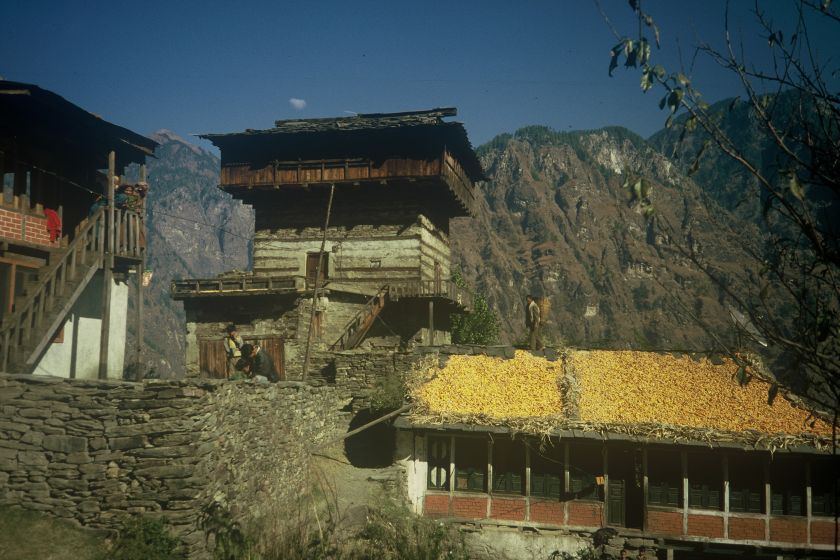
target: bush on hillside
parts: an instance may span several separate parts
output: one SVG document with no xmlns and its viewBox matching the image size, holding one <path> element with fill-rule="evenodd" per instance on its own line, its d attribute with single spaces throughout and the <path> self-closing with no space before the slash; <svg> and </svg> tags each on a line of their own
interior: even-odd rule
<svg viewBox="0 0 840 560">
<path fill-rule="evenodd" d="M 179 560 L 185 557 L 177 551 L 179 541 L 168 533 L 166 519 L 139 516 L 127 519 L 108 553 L 103 556 L 101 560 Z"/>
</svg>

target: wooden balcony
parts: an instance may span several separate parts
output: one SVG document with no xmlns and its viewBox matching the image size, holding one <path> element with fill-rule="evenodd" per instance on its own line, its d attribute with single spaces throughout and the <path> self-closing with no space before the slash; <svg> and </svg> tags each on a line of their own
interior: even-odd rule
<svg viewBox="0 0 840 560">
<path fill-rule="evenodd" d="M 390 300 L 395 301 L 405 298 L 436 298 L 450 301 L 454 303 L 459 307 L 466 310 L 470 308 L 472 300 L 467 290 L 458 286 L 453 281 L 445 281 L 425 280 L 408 283 L 398 284 L 390 284 L 388 292 L 388 296 Z"/>
<path fill-rule="evenodd" d="M 300 292 L 305 290 L 305 281 L 303 277 L 297 276 L 263 276 L 243 275 L 205 279 L 194 279 L 176 280 L 171 283 L 170 294 L 173 299 L 180 300 L 195 298 L 267 295 Z"/>
<path fill-rule="evenodd" d="M 476 197 L 476 188 L 457 159 L 445 150 L 440 156 L 432 160 L 400 158 L 395 158 L 378 161 L 361 158 L 309 160 L 305 161 L 276 161 L 264 167 L 253 169 L 249 163 L 233 163 L 222 165 L 220 182 L 221 188 L 235 195 L 243 190 L 258 188 L 277 188 L 323 184 L 343 184 L 388 183 L 392 182 L 415 183 L 421 188 L 423 184 L 438 183 L 446 185 L 467 213 L 472 214 Z"/>
</svg>

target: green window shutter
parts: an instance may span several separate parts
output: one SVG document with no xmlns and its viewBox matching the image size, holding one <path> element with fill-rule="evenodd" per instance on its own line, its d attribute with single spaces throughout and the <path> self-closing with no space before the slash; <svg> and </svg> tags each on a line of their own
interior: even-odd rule
<svg viewBox="0 0 840 560">
<path fill-rule="evenodd" d="M 609 480 L 609 487 L 608 520 L 608 524 L 623 526 L 625 525 L 625 484 L 623 480 Z"/>
<path fill-rule="evenodd" d="M 703 490 L 703 486 L 699 484 L 691 484 L 689 492 L 689 508 L 702 508 L 704 499 Z"/>
<path fill-rule="evenodd" d="M 720 509 L 720 491 L 718 490 L 707 489 L 706 492 L 707 498 L 706 502 L 705 507 L 712 509 Z"/>
<path fill-rule="evenodd" d="M 747 492 L 747 507 L 746 511 L 753 513 L 762 513 L 761 500 L 761 494 L 758 492 Z"/>
<path fill-rule="evenodd" d="M 798 493 L 790 492 L 788 495 L 788 505 L 786 513 L 789 515 L 795 515 L 799 516 L 803 515 L 803 502 L 802 495 Z"/>
<path fill-rule="evenodd" d="M 772 493 L 771 496 L 771 514 L 776 515 L 784 515 L 785 512 L 784 507 L 784 495 L 780 493 Z"/>
</svg>

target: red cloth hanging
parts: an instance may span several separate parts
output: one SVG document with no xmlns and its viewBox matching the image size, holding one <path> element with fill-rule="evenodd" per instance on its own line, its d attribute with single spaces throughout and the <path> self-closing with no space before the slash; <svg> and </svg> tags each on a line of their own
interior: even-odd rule
<svg viewBox="0 0 840 560">
<path fill-rule="evenodd" d="M 61 220 L 56 211 L 49 209 L 45 209 L 44 211 L 47 221 L 46 227 L 50 235 L 50 241 L 53 242 L 60 238 L 62 225 Z"/>
</svg>

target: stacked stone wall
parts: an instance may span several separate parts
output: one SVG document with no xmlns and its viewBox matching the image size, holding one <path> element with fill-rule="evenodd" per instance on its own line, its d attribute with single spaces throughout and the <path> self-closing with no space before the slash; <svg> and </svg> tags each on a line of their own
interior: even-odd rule
<svg viewBox="0 0 840 560">
<path fill-rule="evenodd" d="M 309 488 L 309 449 L 340 431 L 335 411 L 344 406 L 336 390 L 321 383 L 282 382 L 274 385 L 198 380 L 133 383 L 110 381 L 86 381 L 22 375 L 0 375 L 0 505 L 39 510 L 95 528 L 116 529 L 127 514 L 149 513 L 166 517 L 192 558 L 207 556 L 205 533 L 199 528 L 200 511 L 214 500 L 220 501 L 243 523 L 255 522 L 278 508 L 287 507 Z"/>
</svg>

